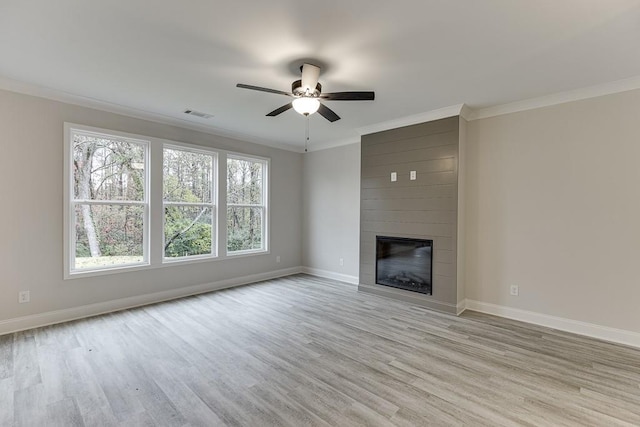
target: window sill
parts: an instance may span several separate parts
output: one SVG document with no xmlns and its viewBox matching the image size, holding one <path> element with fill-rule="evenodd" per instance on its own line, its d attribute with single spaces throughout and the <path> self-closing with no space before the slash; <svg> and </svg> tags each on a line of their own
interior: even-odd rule
<svg viewBox="0 0 640 427">
<path fill-rule="evenodd" d="M 98 270 L 66 272 L 63 280 L 72 280 L 100 276 L 126 273 L 170 267 L 211 262 L 216 262 L 240 258 L 270 254 L 270 250 L 253 250 L 251 251 L 241 251 L 229 253 L 225 256 L 190 257 L 187 259 L 169 259 L 165 258 L 159 263 L 138 264 L 106 269 Z"/>
<path fill-rule="evenodd" d="M 183 265 L 215 261 L 223 259 L 215 255 L 207 255 L 205 256 L 193 256 L 189 257 L 169 258 L 163 258 L 162 264 L 156 267 L 165 267 L 179 265 Z"/>
<path fill-rule="evenodd" d="M 116 267 L 109 268 L 80 271 L 65 272 L 64 280 L 70 280 L 83 278 L 130 272 L 150 269 L 154 267 L 148 262 L 141 264 L 133 264 Z"/>
<path fill-rule="evenodd" d="M 257 250 L 249 250 L 241 251 L 227 252 L 227 257 L 226 259 L 234 258 L 249 257 L 247 256 L 259 255 L 268 254 L 271 252 L 268 250 L 264 249 L 261 249 Z"/>
</svg>

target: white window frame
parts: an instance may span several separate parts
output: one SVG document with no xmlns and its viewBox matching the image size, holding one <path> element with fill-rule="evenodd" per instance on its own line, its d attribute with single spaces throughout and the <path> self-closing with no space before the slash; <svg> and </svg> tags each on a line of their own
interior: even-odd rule
<svg viewBox="0 0 640 427">
<path fill-rule="evenodd" d="M 162 263 L 178 263 L 187 261 L 217 258 L 218 237 L 219 233 L 218 226 L 218 208 L 217 204 L 218 174 L 218 152 L 214 150 L 210 150 L 200 147 L 196 148 L 188 144 L 164 143 L 162 147 L 163 168 L 162 173 L 163 206 L 162 211 L 163 224 L 162 243 Z M 199 203 L 173 202 L 164 200 L 164 149 L 188 152 L 196 154 L 202 154 L 211 156 L 212 162 L 211 185 L 210 203 Z M 164 249 L 166 242 L 166 236 L 164 232 L 165 210 L 165 206 L 204 207 L 209 207 L 211 210 L 211 224 L 212 228 L 211 243 L 211 254 L 206 254 L 176 257 L 166 257 Z"/>
<path fill-rule="evenodd" d="M 225 165 L 225 186 L 226 188 L 228 178 L 227 176 L 228 167 L 226 162 L 231 159 L 262 163 L 262 204 L 234 204 L 228 203 L 228 194 L 226 199 L 225 214 L 225 232 L 227 238 L 225 244 L 225 253 L 230 257 L 256 254 L 269 253 L 269 181 L 270 159 L 262 157 L 232 153 L 227 153 Z M 228 209 L 231 207 L 250 207 L 262 209 L 262 234 L 261 236 L 262 248 L 233 251 L 228 250 Z"/>
<path fill-rule="evenodd" d="M 65 267 L 64 274 L 65 278 L 80 276 L 96 275 L 144 267 L 150 264 L 149 260 L 150 244 L 149 240 L 150 214 L 149 202 L 150 184 L 150 141 L 125 133 L 65 123 L 65 131 L 64 152 L 65 160 L 64 165 L 66 185 L 64 187 L 65 208 L 64 235 L 64 261 Z M 144 147 L 144 197 L 143 201 L 103 200 L 92 200 L 76 199 L 74 191 L 73 156 L 73 138 L 76 134 L 124 140 Z M 76 241 L 76 218 L 75 207 L 79 204 L 100 205 L 143 206 L 143 258 L 142 262 L 123 264 L 86 269 L 75 269 Z"/>
<path fill-rule="evenodd" d="M 63 280 L 71 280 L 89 277 L 124 273 L 147 269 L 168 268 L 179 265 L 216 262 L 243 257 L 261 256 L 270 253 L 269 245 L 270 215 L 269 208 L 270 186 L 270 158 L 234 152 L 198 144 L 191 144 L 142 135 L 64 122 L 63 155 L 63 198 Z M 74 130 L 83 133 L 89 133 L 145 143 L 145 199 L 143 241 L 143 263 L 116 265 L 98 269 L 72 269 L 75 265 L 75 212 L 71 205 L 78 202 L 74 198 L 72 132 Z M 164 145 L 182 150 L 203 152 L 214 156 L 213 198 L 212 202 L 215 206 L 215 213 L 212 217 L 215 224 L 215 236 L 211 236 L 214 247 L 213 255 L 199 255 L 164 259 L 163 152 Z M 227 251 L 227 201 L 226 197 L 227 173 L 227 158 L 245 160 L 263 163 L 263 205 L 250 205 L 263 208 L 262 248 L 242 251 Z M 113 204 L 127 204 L 116 200 Z"/>
</svg>

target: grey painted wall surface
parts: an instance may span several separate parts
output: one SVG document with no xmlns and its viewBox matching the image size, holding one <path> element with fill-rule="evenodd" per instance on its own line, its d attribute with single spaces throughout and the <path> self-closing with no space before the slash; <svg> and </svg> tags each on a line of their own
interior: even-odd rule
<svg viewBox="0 0 640 427">
<path fill-rule="evenodd" d="M 0 321 L 25 316 L 165 291 L 300 266 L 302 261 L 301 233 L 302 225 L 302 154 L 291 152 L 82 107 L 0 90 L 0 179 L 3 183 L 1 195 L 0 226 Z M 267 157 L 271 158 L 270 187 L 270 254 L 178 265 L 63 281 L 63 122 L 70 122 Z M 31 290 L 30 304 L 17 304 L 18 290 Z M 281 264 L 274 260 L 277 255 L 281 256 Z"/>
<path fill-rule="evenodd" d="M 640 286 L 638 262 L 640 258 L 640 126 L 640 89 L 473 121 L 468 125 L 466 250 L 467 300 L 630 331 L 640 333 Z M 509 290 L 511 285 L 519 285 L 519 296 L 511 296 Z"/>
<path fill-rule="evenodd" d="M 459 121 L 458 117 L 445 119 L 362 136 L 361 159 L 361 211 L 360 234 L 360 289 L 372 290 L 410 299 L 419 299 L 435 308 L 451 311 L 457 303 L 456 260 L 457 237 Z M 432 296 L 375 285 L 375 235 L 430 239 L 434 240 L 433 265 L 433 292 Z M 390 172 L 397 172 L 397 182 L 390 182 Z M 410 173 L 413 169 L 417 172 L 417 180 L 410 180 Z"/>
<path fill-rule="evenodd" d="M 359 268 L 359 237 L 360 143 L 323 150 L 304 154 L 303 191 L 304 196 L 303 221 L 303 266 L 348 276 L 343 278 L 356 282 Z M 339 261 L 342 257 L 343 266 Z"/>
</svg>

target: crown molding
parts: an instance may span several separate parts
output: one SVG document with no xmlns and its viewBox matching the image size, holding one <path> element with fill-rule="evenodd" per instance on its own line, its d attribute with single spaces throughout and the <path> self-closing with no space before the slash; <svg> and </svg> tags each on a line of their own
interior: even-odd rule
<svg viewBox="0 0 640 427">
<path fill-rule="evenodd" d="M 361 136 L 355 136 L 353 137 L 337 140 L 331 140 L 318 143 L 311 143 L 308 147 L 308 152 L 312 152 L 349 145 L 361 142 Z"/>
<path fill-rule="evenodd" d="M 360 136 L 460 115 L 468 121 L 476 120 L 592 98 L 633 90 L 640 89 L 640 75 L 631 78 L 514 102 L 482 108 L 472 108 L 465 104 L 458 104 L 442 108 L 365 126 L 355 129 L 359 136 L 313 144 L 307 148 L 309 152 L 333 148 L 360 142 Z M 304 153 L 304 148 L 233 131 L 218 127 L 214 127 L 174 117 L 125 106 L 46 87 L 20 81 L 0 76 L 0 89 L 48 99 L 158 123 L 176 126 L 216 136 L 253 143 L 278 149 L 300 153 Z"/>
<path fill-rule="evenodd" d="M 471 109 L 468 105 L 464 104 L 463 103 L 460 112 L 460 116 L 466 120 L 469 121 L 474 114 L 475 113 L 473 109 Z"/>
<path fill-rule="evenodd" d="M 421 113 L 401 118 L 375 124 L 355 129 L 360 136 L 333 141 L 328 141 L 310 146 L 308 150 L 310 152 L 323 150 L 356 143 L 361 142 L 361 136 L 369 134 L 432 121 L 456 116 L 460 116 L 469 121 L 474 113 L 472 109 L 464 103 L 451 106 L 442 108 Z"/>
<path fill-rule="evenodd" d="M 640 76 L 630 78 L 587 87 L 529 99 L 483 108 L 473 110 L 467 120 L 475 120 L 545 107 L 597 97 L 639 89 L 640 89 Z"/>
<path fill-rule="evenodd" d="M 369 134 L 402 127 L 441 119 L 460 115 L 462 108 L 463 110 L 464 103 L 442 108 L 404 117 L 388 121 L 374 124 L 356 129 L 356 130 L 361 136 Z"/>
<path fill-rule="evenodd" d="M 247 142 L 298 153 L 303 152 L 302 148 L 288 144 L 280 143 L 246 134 L 228 130 L 223 128 L 210 126 L 153 112 L 104 101 L 59 90 L 20 81 L 0 76 L 0 90 L 4 90 L 42 98 L 88 108 L 94 109 L 138 119 L 150 121 L 157 123 L 175 126 L 208 134 L 214 136 L 222 137 Z"/>
</svg>

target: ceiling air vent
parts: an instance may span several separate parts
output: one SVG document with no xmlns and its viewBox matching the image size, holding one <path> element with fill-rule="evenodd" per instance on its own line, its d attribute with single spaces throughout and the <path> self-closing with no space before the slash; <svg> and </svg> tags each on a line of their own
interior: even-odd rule
<svg viewBox="0 0 640 427">
<path fill-rule="evenodd" d="M 213 115 L 198 111 L 189 109 L 188 109 L 184 111 L 185 114 L 192 115 L 201 118 L 205 119 L 209 119 L 213 117 Z"/>
</svg>

